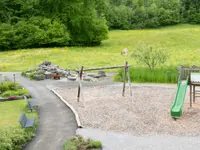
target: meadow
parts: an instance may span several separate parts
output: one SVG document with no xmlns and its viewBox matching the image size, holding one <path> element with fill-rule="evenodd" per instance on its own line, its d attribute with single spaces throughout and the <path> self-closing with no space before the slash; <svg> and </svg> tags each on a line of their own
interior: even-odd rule
<svg viewBox="0 0 200 150">
<path fill-rule="evenodd" d="M 172 26 L 156 29 L 130 30 L 117 30 L 109 31 L 109 39 L 102 42 L 101 46 L 91 47 L 74 47 L 52 48 L 45 48 L 31 49 L 17 50 L 1 52 L 0 55 L 0 71 L 23 71 L 29 69 L 34 69 L 37 65 L 41 63 L 45 60 L 48 60 L 55 64 L 59 65 L 61 67 L 74 69 L 77 67 L 85 66 L 83 67 L 85 68 L 104 66 L 119 65 L 123 64 L 127 60 L 132 66 L 134 68 L 146 67 L 141 63 L 137 63 L 134 59 L 130 57 L 133 50 L 136 45 L 140 42 L 155 45 L 164 48 L 168 51 L 169 57 L 167 61 L 164 65 L 158 67 L 171 68 L 175 68 L 180 65 L 193 65 L 200 66 L 200 41 L 199 43 L 200 35 L 200 25 L 195 25 L 181 24 L 183 25 Z M 129 56 L 124 56 L 120 54 L 120 53 L 123 48 L 129 48 Z"/>
</svg>

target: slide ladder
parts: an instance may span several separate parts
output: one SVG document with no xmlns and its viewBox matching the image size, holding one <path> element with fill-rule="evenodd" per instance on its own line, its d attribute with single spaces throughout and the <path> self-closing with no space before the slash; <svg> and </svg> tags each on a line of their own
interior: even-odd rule
<svg viewBox="0 0 200 150">
<path fill-rule="evenodd" d="M 189 78 L 189 77 L 186 78 L 188 79 L 184 82 L 179 79 L 178 83 L 178 87 L 176 92 L 176 96 L 173 104 L 171 108 L 171 116 L 175 118 L 181 117 L 182 113 L 182 107 L 184 103 L 185 96 L 187 89 Z"/>
</svg>

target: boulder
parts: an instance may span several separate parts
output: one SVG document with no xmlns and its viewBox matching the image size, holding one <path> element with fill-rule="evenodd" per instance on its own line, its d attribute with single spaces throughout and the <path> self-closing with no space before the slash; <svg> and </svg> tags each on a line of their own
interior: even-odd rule
<svg viewBox="0 0 200 150">
<path fill-rule="evenodd" d="M 46 60 L 47 61 L 45 61 L 41 64 L 47 66 L 52 64 L 51 63 L 51 62 Z"/>
<path fill-rule="evenodd" d="M 75 81 L 77 78 L 77 76 L 75 76 L 71 75 L 66 78 L 72 81 Z"/>
<path fill-rule="evenodd" d="M 52 77 L 52 73 L 47 71 L 44 73 L 46 79 L 51 79 Z"/>
<path fill-rule="evenodd" d="M 44 80 L 45 79 L 45 75 L 34 75 L 35 80 L 40 81 L 40 80 Z"/>
<path fill-rule="evenodd" d="M 106 75 L 104 71 L 103 70 L 99 70 L 97 74 L 98 76 L 102 77 L 106 77 Z"/>
</svg>

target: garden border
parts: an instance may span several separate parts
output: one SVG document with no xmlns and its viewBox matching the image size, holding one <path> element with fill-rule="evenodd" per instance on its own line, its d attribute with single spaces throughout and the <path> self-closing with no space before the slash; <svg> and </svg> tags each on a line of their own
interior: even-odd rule
<svg viewBox="0 0 200 150">
<path fill-rule="evenodd" d="M 73 107 L 73 106 L 69 104 L 66 100 L 55 91 L 56 87 L 55 89 L 51 89 L 51 90 L 64 104 L 65 102 L 65 106 L 66 105 L 70 108 L 73 113 L 74 113 L 75 117 L 78 127 L 79 128 L 83 128 L 84 127 L 81 123 L 80 118 L 79 120 L 79 116 L 77 112 Z"/>
<path fill-rule="evenodd" d="M 25 95 L 22 96 L 16 96 L 16 98 L 15 99 L 3 98 L 0 99 L 0 102 L 13 101 L 19 100 L 23 100 L 25 98 L 23 96 Z M 31 95 L 26 95 L 28 98 L 32 98 Z"/>
</svg>

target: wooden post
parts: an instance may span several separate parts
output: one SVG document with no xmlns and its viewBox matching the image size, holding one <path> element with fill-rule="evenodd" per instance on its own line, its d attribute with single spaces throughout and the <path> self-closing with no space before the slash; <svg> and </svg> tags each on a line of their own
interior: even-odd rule
<svg viewBox="0 0 200 150">
<path fill-rule="evenodd" d="M 193 85 L 193 103 L 195 103 L 195 85 Z"/>
<path fill-rule="evenodd" d="M 190 107 L 192 107 L 192 86 L 190 82 Z"/>
<path fill-rule="evenodd" d="M 83 71 L 83 67 L 82 65 L 80 72 L 79 73 L 79 78 L 80 76 L 79 80 L 78 91 L 77 99 L 77 102 L 79 102 L 81 89 L 81 83 Z"/>
<path fill-rule="evenodd" d="M 15 83 L 15 74 L 13 74 L 13 75 L 14 85 Z"/>
<path fill-rule="evenodd" d="M 132 103 L 133 101 L 133 97 L 131 85 L 131 81 L 130 76 L 129 67 L 127 67 L 128 79 L 129 87 L 131 98 Z"/>
<path fill-rule="evenodd" d="M 87 71 L 98 70 L 110 69 L 123 68 L 124 68 L 124 65 L 119 65 L 121 66 L 107 66 L 103 67 L 93 68 L 84 69 L 83 71 Z M 131 65 L 128 65 L 129 68 Z"/>
<path fill-rule="evenodd" d="M 123 87 L 122 96 L 126 95 L 125 94 L 125 90 L 126 82 L 127 70 L 128 62 L 126 61 L 124 68 L 124 76 Z"/>
</svg>

